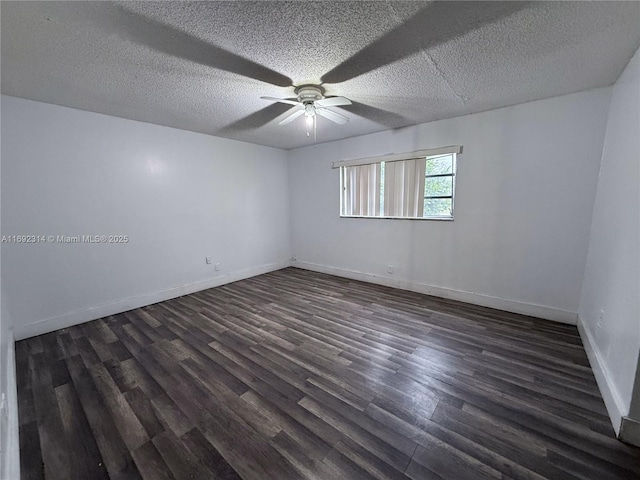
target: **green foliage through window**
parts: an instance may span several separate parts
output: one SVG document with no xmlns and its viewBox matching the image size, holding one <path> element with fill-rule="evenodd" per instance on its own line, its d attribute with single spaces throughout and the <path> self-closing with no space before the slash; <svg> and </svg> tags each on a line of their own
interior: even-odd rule
<svg viewBox="0 0 640 480">
<path fill-rule="evenodd" d="M 448 154 L 432 157 L 427 157 L 426 161 L 425 178 L 424 204 L 423 217 L 453 217 L 454 168 L 454 159 L 452 154 Z"/>
</svg>

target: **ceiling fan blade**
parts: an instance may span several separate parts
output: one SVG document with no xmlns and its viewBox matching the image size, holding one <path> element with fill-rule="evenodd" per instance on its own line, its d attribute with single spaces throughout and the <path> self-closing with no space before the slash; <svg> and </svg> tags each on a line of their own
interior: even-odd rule
<svg viewBox="0 0 640 480">
<path fill-rule="evenodd" d="M 406 126 L 410 121 L 395 113 L 375 107 L 371 105 L 364 104 L 357 101 L 353 101 L 351 106 L 348 109 L 348 111 L 362 117 L 389 128 L 396 128 Z"/>
<path fill-rule="evenodd" d="M 316 111 L 317 115 L 322 116 L 336 123 L 341 125 L 345 124 L 349 119 L 345 116 L 336 112 L 322 108 L 318 108 Z"/>
<path fill-rule="evenodd" d="M 212 44 L 174 26 L 162 23 L 124 7 L 85 5 L 74 5 L 74 14 L 79 11 L 89 21 L 97 24 L 100 28 L 109 33 L 170 56 L 197 63 L 201 65 L 251 78 L 278 86 L 287 87 L 292 86 L 292 80 L 288 77 L 267 67 L 242 56 Z"/>
<path fill-rule="evenodd" d="M 292 100 L 273 97 L 267 96 L 260 96 L 261 99 L 273 101 L 298 106 L 298 105 L 302 105 L 301 102 L 296 101 Z"/>
<path fill-rule="evenodd" d="M 410 56 L 421 50 L 425 50 L 452 40 L 482 27 L 499 21 L 531 6 L 534 2 L 509 2 L 505 1 L 487 2 L 437 2 L 430 2 L 413 16 L 338 65 L 321 77 L 321 82 L 332 84 L 343 82 Z"/>
<path fill-rule="evenodd" d="M 291 114 L 281 121 L 280 120 L 279 125 L 284 125 L 289 123 L 304 114 L 305 110 L 304 109 L 300 109 L 295 111 Z"/>
<path fill-rule="evenodd" d="M 314 105 L 319 107 L 340 106 L 350 105 L 353 103 L 348 99 L 341 96 L 334 97 L 326 98 L 319 100 L 314 101 Z"/>
</svg>

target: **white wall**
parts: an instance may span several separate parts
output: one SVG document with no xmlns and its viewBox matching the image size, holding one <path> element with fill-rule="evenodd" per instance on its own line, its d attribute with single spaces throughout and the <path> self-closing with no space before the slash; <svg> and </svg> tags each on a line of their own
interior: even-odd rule
<svg viewBox="0 0 640 480">
<path fill-rule="evenodd" d="M 604 88 L 441 121 L 303 148 L 290 151 L 289 172 L 293 254 L 301 267 L 382 283 L 575 324 L 583 276 L 591 218 L 611 89 Z M 464 145 L 464 153 L 459 156 L 454 221 L 396 220 L 339 218 L 339 172 L 330 168 L 331 161 L 404 152 L 455 144 Z M 386 274 L 387 265 L 394 265 L 394 274 Z"/>
<path fill-rule="evenodd" d="M 17 396 L 13 328 L 11 320 L 7 312 L 3 301 L 1 275 L 0 276 L 0 479 L 18 479 L 20 475 Z M 0 223 L 0 238 L 2 232 Z M 0 154 L 0 163 L 2 158 Z"/>
<path fill-rule="evenodd" d="M 589 251 L 579 312 L 585 345 L 588 351 L 615 428 L 619 428 L 621 416 L 627 415 L 629 411 L 640 346 L 640 53 L 636 53 L 614 86 L 609 113 L 591 230 Z"/>
<path fill-rule="evenodd" d="M 285 151 L 26 100 L 2 96 L 2 234 L 7 235 L 129 235 L 128 244 L 2 244 L 2 279 L 7 307 L 15 326 L 16 338 L 38 334 L 240 278 L 287 266 L 290 255 L 286 155 Z M 205 263 L 205 255 L 221 266 L 219 273 Z"/>
</svg>

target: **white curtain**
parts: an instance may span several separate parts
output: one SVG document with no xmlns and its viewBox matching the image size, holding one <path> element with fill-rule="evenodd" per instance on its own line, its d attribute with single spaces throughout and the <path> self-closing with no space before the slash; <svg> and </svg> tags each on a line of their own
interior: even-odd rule
<svg viewBox="0 0 640 480">
<path fill-rule="evenodd" d="M 419 158 L 410 160 L 385 162 L 384 201 L 384 215 L 396 217 L 423 217 L 425 181 L 425 171 L 426 165 L 425 158 Z"/>
<path fill-rule="evenodd" d="M 343 215 L 370 216 L 380 216 L 380 163 L 373 164 L 344 167 L 343 176 Z"/>
</svg>

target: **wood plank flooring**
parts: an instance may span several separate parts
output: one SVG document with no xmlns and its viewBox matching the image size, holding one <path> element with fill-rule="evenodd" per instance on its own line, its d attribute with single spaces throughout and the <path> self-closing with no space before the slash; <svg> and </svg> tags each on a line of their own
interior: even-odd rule
<svg viewBox="0 0 640 480">
<path fill-rule="evenodd" d="M 16 346 L 22 475 L 24 479 L 265 479 L 274 480 L 393 479 L 640 479 L 640 451 L 616 440 L 575 327 L 301 270 L 289 268 L 18 342 Z"/>
</svg>

